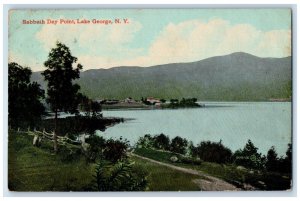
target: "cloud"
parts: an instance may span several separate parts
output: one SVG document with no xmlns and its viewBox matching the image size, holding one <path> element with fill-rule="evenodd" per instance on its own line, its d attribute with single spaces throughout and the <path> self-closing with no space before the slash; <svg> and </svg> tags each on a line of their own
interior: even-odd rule
<svg viewBox="0 0 300 201">
<path fill-rule="evenodd" d="M 24 67 L 29 67 L 35 71 L 39 71 L 44 70 L 44 67 L 42 62 L 38 62 L 40 61 L 36 58 L 34 57 L 27 57 L 21 54 L 13 52 L 14 51 L 9 50 L 8 57 L 8 62 L 15 62 Z"/>
<path fill-rule="evenodd" d="M 198 20 L 187 21 L 177 24 L 169 24 L 156 39 L 149 50 L 148 59 L 154 64 L 177 62 L 187 62 L 199 60 L 214 56 L 224 55 L 236 52 L 245 52 L 262 57 L 283 57 L 291 55 L 291 34 L 290 30 L 276 30 L 264 32 L 250 25 L 246 24 L 231 25 L 227 20 L 215 19 L 206 23 Z"/>
<path fill-rule="evenodd" d="M 128 44 L 135 39 L 135 35 L 142 29 L 142 25 L 138 22 L 134 22 L 133 26 L 111 26 L 107 28 L 103 28 L 103 26 L 71 25 L 67 25 L 63 29 L 52 26 L 44 26 L 40 32 L 35 36 L 44 44 L 45 48 L 49 48 L 58 39 L 69 44 L 74 43 L 74 38 L 76 38 L 79 47 L 87 51 L 78 55 L 78 59 L 86 69 L 93 68 L 107 68 L 117 66 L 149 66 L 161 64 L 180 62 L 189 62 L 196 61 L 214 56 L 224 55 L 236 52 L 246 52 L 261 57 L 283 57 L 291 55 L 291 30 L 280 30 L 262 31 L 251 25 L 247 24 L 240 24 L 232 25 L 228 21 L 221 19 L 213 19 L 207 22 L 196 20 L 185 21 L 177 24 L 171 23 L 164 27 L 160 33 L 155 37 L 150 47 L 146 47 L 143 56 L 140 49 L 131 48 Z M 102 46 L 108 54 L 104 55 L 99 52 L 98 44 Z"/>
</svg>

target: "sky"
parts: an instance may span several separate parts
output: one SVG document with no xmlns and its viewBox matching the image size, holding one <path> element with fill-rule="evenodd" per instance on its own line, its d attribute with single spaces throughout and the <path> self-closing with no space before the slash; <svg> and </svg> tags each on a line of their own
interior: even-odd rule
<svg viewBox="0 0 300 201">
<path fill-rule="evenodd" d="M 227 55 L 236 52 L 244 52 L 261 57 L 286 57 L 291 55 L 291 9 L 279 9 L 100 9 L 70 10 L 11 10 L 9 14 L 9 36 L 8 40 L 9 50 L 9 62 L 16 62 L 21 65 L 29 67 L 34 71 L 46 70 L 43 64 L 47 59 L 49 52 L 55 46 L 57 41 L 64 43 L 70 48 L 72 55 L 78 58 L 78 62 L 82 64 L 84 70 L 102 68 L 109 68 L 119 66 L 138 66 L 145 67 L 162 64 L 182 62 L 192 62 L 215 56 Z M 54 20 L 90 20 L 90 24 L 26 24 L 22 24 L 23 20 L 43 20 L 47 23 L 47 19 Z M 93 24 L 92 19 L 101 20 L 112 20 L 112 24 Z M 120 19 L 121 23 L 114 23 L 116 19 Z M 123 22 L 126 18 L 128 23 Z"/>
</svg>

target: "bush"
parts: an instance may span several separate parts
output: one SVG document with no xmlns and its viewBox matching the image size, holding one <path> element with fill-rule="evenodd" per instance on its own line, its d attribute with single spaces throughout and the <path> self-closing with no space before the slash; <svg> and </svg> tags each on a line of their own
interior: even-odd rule
<svg viewBox="0 0 300 201">
<path fill-rule="evenodd" d="M 248 140 L 248 141 L 243 150 L 240 150 L 242 149 L 236 151 L 233 156 L 234 160 L 234 162 L 236 165 L 240 165 L 248 168 L 255 169 L 263 169 L 264 167 L 265 162 L 264 157 L 262 157 L 260 153 L 257 152 L 258 148 L 254 146 L 254 145 L 251 140 Z"/>
<path fill-rule="evenodd" d="M 105 144 L 105 148 L 103 152 L 103 155 L 105 159 L 110 161 L 114 163 L 115 163 L 118 161 L 127 157 L 126 155 L 126 151 L 129 146 L 128 142 L 120 140 L 116 140 L 111 139 L 107 140 Z"/>
<path fill-rule="evenodd" d="M 145 136 L 139 138 L 136 144 L 138 148 L 153 148 L 154 141 L 153 137 L 149 134 L 148 134 L 144 135 Z"/>
<path fill-rule="evenodd" d="M 173 139 L 172 140 L 170 146 L 170 151 L 177 153 L 184 154 L 185 154 L 187 147 L 188 142 L 187 141 L 185 138 L 182 138 L 178 136 Z"/>
<path fill-rule="evenodd" d="M 86 138 L 86 143 L 88 143 L 90 145 L 86 154 L 88 161 L 95 162 L 97 158 L 102 158 L 104 147 L 105 149 L 106 143 L 106 142 L 104 138 L 100 136 L 95 135 L 91 135 L 87 140 Z"/>
<path fill-rule="evenodd" d="M 221 141 L 218 143 L 213 142 L 209 141 L 203 141 L 205 142 L 201 142 L 197 147 L 190 147 L 192 148 L 191 153 L 192 151 L 192 156 L 195 156 L 200 157 L 201 160 L 210 162 L 223 163 L 227 163 L 231 162 L 232 154 L 231 150 L 224 146 Z"/>
<path fill-rule="evenodd" d="M 135 168 L 133 163 L 127 160 L 123 161 L 120 161 L 114 164 L 110 164 L 102 161 L 97 165 L 94 177 L 95 179 L 95 186 L 96 190 L 101 191 L 142 191 L 146 189 L 148 183 L 147 178 L 147 173 L 143 170 L 139 168 Z"/>
<path fill-rule="evenodd" d="M 90 138 L 86 139 L 86 141 L 89 145 L 89 147 L 87 153 L 85 154 L 89 162 L 94 162 L 98 159 L 105 159 L 111 162 L 115 163 L 119 160 L 126 158 L 126 152 L 129 145 L 127 141 L 123 141 L 122 138 L 115 140 L 112 139 L 106 140 L 102 137 L 101 136 L 91 135 Z"/>
</svg>

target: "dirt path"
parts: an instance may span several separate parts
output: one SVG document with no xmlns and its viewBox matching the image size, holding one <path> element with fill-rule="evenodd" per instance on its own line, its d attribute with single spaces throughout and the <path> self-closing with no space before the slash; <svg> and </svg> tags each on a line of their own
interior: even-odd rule
<svg viewBox="0 0 300 201">
<path fill-rule="evenodd" d="M 131 153 L 131 155 L 139 158 L 145 160 L 149 161 L 156 164 L 164 166 L 186 173 L 200 176 L 206 178 L 204 179 L 196 179 L 192 181 L 197 184 L 200 188 L 201 190 L 206 191 L 237 191 L 242 190 L 227 182 L 215 177 L 211 176 L 208 175 L 200 171 L 195 170 L 186 168 L 180 167 L 173 165 L 161 162 L 155 160 Z"/>
</svg>

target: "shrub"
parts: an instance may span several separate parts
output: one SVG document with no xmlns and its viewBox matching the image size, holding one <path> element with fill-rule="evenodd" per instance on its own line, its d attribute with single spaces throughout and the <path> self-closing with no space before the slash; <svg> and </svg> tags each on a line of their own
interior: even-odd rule
<svg viewBox="0 0 300 201">
<path fill-rule="evenodd" d="M 149 134 L 148 134 L 144 135 L 145 136 L 139 138 L 136 144 L 138 148 L 153 148 L 154 141 L 153 137 Z"/>
<path fill-rule="evenodd" d="M 86 141 L 90 146 L 89 145 L 88 152 L 86 154 L 87 160 L 93 162 L 95 162 L 97 158 L 102 158 L 104 147 L 105 149 L 106 143 L 106 142 L 104 138 L 100 136 L 95 135 L 91 135 Z"/>
<path fill-rule="evenodd" d="M 120 161 L 114 164 L 109 164 L 104 161 L 100 161 L 96 168 L 95 174 L 94 176 L 95 180 L 95 184 L 96 190 L 101 191 L 142 191 L 146 189 L 148 182 L 146 178 L 147 177 L 147 173 L 139 168 L 135 168 L 133 163 L 127 160 L 123 161 Z"/>
<path fill-rule="evenodd" d="M 121 140 L 123 139 L 118 140 L 108 139 L 105 144 L 105 148 L 103 152 L 103 155 L 105 159 L 110 161 L 114 163 L 115 163 L 119 160 L 126 158 L 126 151 L 129 146 L 128 142 L 124 141 Z"/>
<path fill-rule="evenodd" d="M 185 138 L 182 138 L 178 136 L 173 139 L 172 140 L 170 146 L 170 151 L 182 154 L 185 154 L 187 147 L 188 142 L 187 141 Z"/>
<path fill-rule="evenodd" d="M 111 139 L 107 140 L 100 136 L 92 135 L 86 141 L 89 145 L 89 147 L 87 153 L 85 154 L 88 160 L 88 161 L 95 162 L 97 158 L 98 159 L 105 159 L 114 163 L 115 163 L 119 160 L 126 158 L 126 152 L 129 145 L 127 141 L 123 141 L 122 138 L 115 140 Z"/>
<path fill-rule="evenodd" d="M 220 163 L 227 163 L 231 162 L 232 153 L 231 150 L 224 146 L 221 141 L 218 143 L 213 142 L 209 141 L 203 141 L 205 142 L 201 142 L 198 146 L 193 148 L 192 153 L 193 156 L 195 156 L 199 157 L 204 161 Z"/>
</svg>

